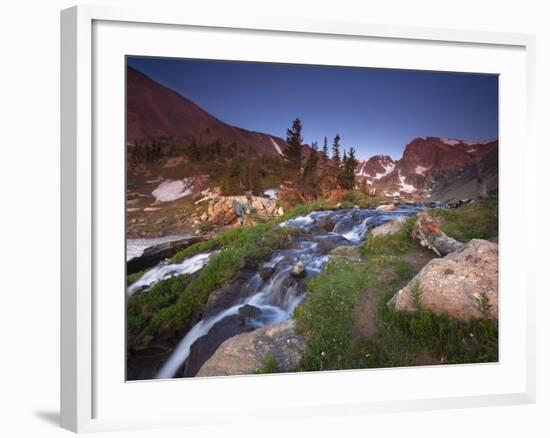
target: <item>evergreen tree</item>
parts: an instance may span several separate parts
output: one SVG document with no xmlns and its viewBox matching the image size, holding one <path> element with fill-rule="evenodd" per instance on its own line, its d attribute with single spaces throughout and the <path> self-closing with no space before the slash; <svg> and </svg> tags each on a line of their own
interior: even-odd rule
<svg viewBox="0 0 550 438">
<path fill-rule="evenodd" d="M 299 118 L 296 118 L 293 122 L 292 127 L 287 130 L 287 139 L 288 147 L 284 151 L 284 157 L 287 161 L 291 169 L 297 172 L 298 177 L 300 173 L 301 163 L 301 155 L 302 143 L 303 139 L 301 135 L 302 126 Z"/>
<path fill-rule="evenodd" d="M 333 142 L 332 149 L 332 159 L 336 167 L 339 168 L 341 163 L 340 154 L 340 138 L 339 134 L 336 134 L 336 135 Z"/>
<path fill-rule="evenodd" d="M 342 159 L 339 167 L 336 171 L 336 175 L 338 186 L 339 186 L 344 189 L 347 189 L 347 161 L 348 159 L 346 150 L 344 149 L 342 156 Z"/>
<path fill-rule="evenodd" d="M 304 167 L 302 178 L 302 183 L 308 195 L 316 197 L 318 193 L 317 167 L 319 159 L 319 155 L 317 143 L 313 141 L 312 145 L 312 149 Z"/>
<path fill-rule="evenodd" d="M 324 136 L 323 149 L 322 148 L 323 159 L 324 161 L 328 160 L 328 141 L 326 136 Z"/>
<path fill-rule="evenodd" d="M 346 158 L 344 162 L 342 172 L 343 170 L 343 186 L 345 189 L 352 190 L 355 186 L 355 169 L 358 163 L 355 155 L 355 151 L 353 147 L 351 147 L 348 152 Z"/>
</svg>

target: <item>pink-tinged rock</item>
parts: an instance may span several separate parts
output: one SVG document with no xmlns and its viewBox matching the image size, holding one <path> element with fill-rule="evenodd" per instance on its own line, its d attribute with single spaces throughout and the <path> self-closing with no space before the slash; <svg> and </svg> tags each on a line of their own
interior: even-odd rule
<svg viewBox="0 0 550 438">
<path fill-rule="evenodd" d="M 417 284 L 420 288 L 420 305 L 439 315 L 445 314 L 460 320 L 480 319 L 486 317 L 498 320 L 498 245 L 490 241 L 474 239 L 462 248 L 442 258 L 432 260 L 411 280 L 409 284 L 395 294 L 387 304 L 399 311 L 415 312 L 417 308 L 417 302 L 414 297 L 413 290 Z M 484 298 L 488 301 L 489 307 L 484 315 L 481 304 Z"/>
<path fill-rule="evenodd" d="M 412 231 L 412 237 L 418 241 L 423 246 L 433 251 L 440 256 L 448 254 L 461 248 L 464 246 L 462 243 L 446 235 L 441 229 L 442 224 L 440 219 L 432 217 L 427 211 L 422 211 L 417 215 L 417 219 Z"/>
</svg>

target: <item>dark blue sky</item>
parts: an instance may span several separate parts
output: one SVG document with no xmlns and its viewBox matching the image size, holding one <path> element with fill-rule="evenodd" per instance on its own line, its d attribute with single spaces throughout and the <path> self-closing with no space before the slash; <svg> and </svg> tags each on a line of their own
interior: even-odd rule
<svg viewBox="0 0 550 438">
<path fill-rule="evenodd" d="M 321 146 L 325 134 L 329 139 L 329 145 L 337 132 L 341 135 L 343 147 L 355 147 L 358 157 L 363 159 L 376 154 L 387 154 L 395 158 L 400 158 L 405 145 L 416 137 L 435 136 L 475 141 L 498 137 L 498 77 L 494 75 L 483 75 L 379 69 L 189 60 L 158 58 L 128 57 L 128 63 L 160 83 L 173 89 L 193 101 L 213 115 L 226 123 L 248 129 L 267 133 L 285 138 L 287 129 L 294 118 L 299 117 L 303 125 L 303 136 L 306 144 L 317 140 Z"/>
</svg>

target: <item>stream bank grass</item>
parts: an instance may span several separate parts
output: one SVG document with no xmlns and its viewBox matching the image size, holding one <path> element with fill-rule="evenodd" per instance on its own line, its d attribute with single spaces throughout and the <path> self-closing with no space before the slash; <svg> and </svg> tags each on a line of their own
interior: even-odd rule
<svg viewBox="0 0 550 438">
<path fill-rule="evenodd" d="M 494 362 L 498 361 L 498 323 L 487 319 L 473 320 L 466 322 L 457 320 L 444 315 L 438 315 L 420 305 L 417 312 L 411 314 L 404 312 L 398 312 L 385 305 L 392 295 L 387 293 L 380 302 L 378 316 L 379 330 L 376 337 L 368 341 L 366 348 L 370 353 L 368 366 L 377 368 L 420 365 L 441 363 L 446 364 L 477 363 Z"/>
<path fill-rule="evenodd" d="M 328 370 L 353 368 L 360 346 L 353 334 L 355 323 L 353 315 L 359 301 L 359 293 L 370 285 L 371 277 L 367 274 L 368 267 L 365 262 L 353 261 L 339 257 L 335 257 L 327 264 L 323 273 L 309 282 L 308 287 L 308 296 L 303 304 L 296 309 L 295 314 L 298 331 L 305 334 L 307 339 L 307 350 L 300 366 L 301 370 Z"/>
<path fill-rule="evenodd" d="M 488 239 L 498 237 L 498 198 L 491 198 L 484 200 L 480 200 L 467 204 L 461 206 L 455 209 L 435 209 L 430 212 L 433 216 L 443 218 L 443 223 L 442 230 L 451 237 L 464 243 L 466 243 L 472 239 Z"/>
<path fill-rule="evenodd" d="M 127 306 L 127 325 L 128 345 L 130 348 L 135 345 L 144 329 L 150 324 L 151 320 L 157 312 L 174 304 L 178 298 L 182 290 L 184 290 L 191 280 L 191 275 L 184 274 L 179 276 L 172 277 L 158 283 L 151 287 L 146 293 L 142 293 L 128 299 Z"/>
</svg>

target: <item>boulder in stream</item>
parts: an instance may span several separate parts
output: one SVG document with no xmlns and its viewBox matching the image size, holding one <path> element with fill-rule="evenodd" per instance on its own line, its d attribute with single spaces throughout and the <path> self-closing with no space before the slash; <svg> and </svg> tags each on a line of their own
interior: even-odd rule
<svg viewBox="0 0 550 438">
<path fill-rule="evenodd" d="M 291 275 L 296 278 L 303 278 L 307 275 L 307 271 L 305 265 L 302 261 L 298 261 L 292 268 L 291 271 Z"/>
<path fill-rule="evenodd" d="M 306 341 L 304 337 L 295 333 L 295 320 L 289 320 L 281 323 L 263 327 L 259 329 L 232 337 L 223 342 L 216 351 L 202 366 L 196 375 L 197 377 L 251 374 L 262 367 L 265 360 L 271 356 L 275 357 L 277 372 L 287 372 L 296 369 L 306 349 Z"/>
<path fill-rule="evenodd" d="M 248 304 L 246 304 L 238 309 L 238 314 L 241 325 L 243 325 L 248 322 L 252 319 L 259 317 L 262 313 L 261 309 L 255 306 Z"/>
</svg>

